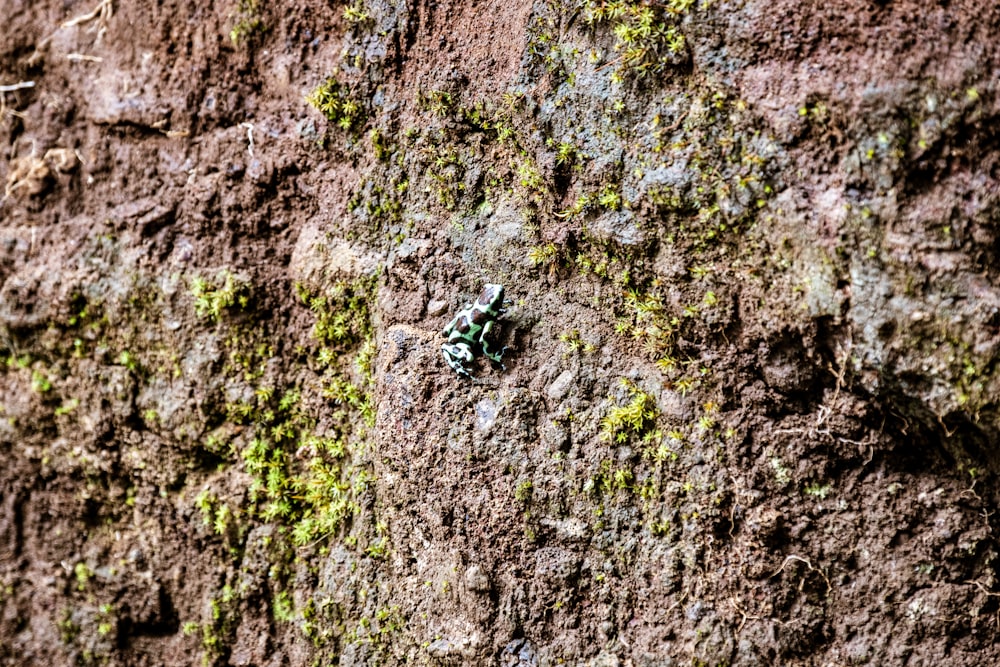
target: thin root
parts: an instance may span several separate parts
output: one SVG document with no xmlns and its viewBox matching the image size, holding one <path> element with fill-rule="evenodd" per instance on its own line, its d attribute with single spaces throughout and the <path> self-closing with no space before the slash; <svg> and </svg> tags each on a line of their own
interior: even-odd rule
<svg viewBox="0 0 1000 667">
<path fill-rule="evenodd" d="M 248 122 L 240 123 L 240 126 L 246 128 L 247 132 L 248 145 L 247 150 L 250 157 L 254 159 L 254 142 L 253 135 L 254 125 Z"/>
<path fill-rule="evenodd" d="M 769 577 L 772 578 L 783 572 L 788 563 L 794 560 L 805 564 L 808 570 L 817 572 L 821 575 L 825 582 L 827 587 L 827 594 L 831 593 L 832 587 L 829 579 L 825 573 L 817 568 L 814 567 L 809 560 L 795 555 L 789 555 L 778 569 Z"/>
<path fill-rule="evenodd" d="M 6 93 L 24 89 L 32 88 L 36 85 L 34 81 L 21 81 L 17 83 L 6 85 L 0 85 L 0 93 Z"/>
<path fill-rule="evenodd" d="M 101 0 L 98 6 L 89 13 L 72 18 L 60 24 L 60 28 L 67 28 L 88 22 L 94 19 L 99 19 L 101 23 L 106 23 L 113 15 L 113 11 L 112 0 Z"/>
<path fill-rule="evenodd" d="M 25 156 L 12 159 L 4 191 L 4 200 L 20 190 L 25 190 L 30 195 L 37 195 L 45 190 L 52 173 L 65 174 L 73 170 L 81 160 L 77 151 L 66 148 L 55 148 L 47 150 L 41 158 L 37 156 L 36 146 L 33 144 L 31 153 Z"/>
</svg>

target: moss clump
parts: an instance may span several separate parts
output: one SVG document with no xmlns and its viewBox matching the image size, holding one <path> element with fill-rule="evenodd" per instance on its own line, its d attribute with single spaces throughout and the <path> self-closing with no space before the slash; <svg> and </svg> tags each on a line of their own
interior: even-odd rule
<svg viewBox="0 0 1000 667">
<path fill-rule="evenodd" d="M 372 297 L 370 291 L 373 286 L 370 280 L 351 283 L 341 281 L 335 284 L 326 295 L 311 293 L 302 286 L 298 287 L 299 297 L 317 317 L 313 329 L 313 338 L 323 346 L 350 346 L 368 339 L 373 334 L 367 301 Z"/>
<path fill-rule="evenodd" d="M 249 490 L 252 516 L 289 526 L 292 544 L 306 546 L 338 532 L 361 510 L 360 499 L 372 477 L 364 462 L 365 439 L 376 415 L 370 389 L 374 354 L 373 331 L 369 306 L 374 288 L 374 279 L 364 279 L 350 283 L 339 283 L 321 296 L 299 287 L 300 298 L 317 316 L 313 331 L 314 348 L 300 350 L 310 356 L 309 367 L 318 374 L 315 382 L 281 388 L 258 386 L 251 401 L 246 399 L 227 405 L 229 421 L 254 427 L 254 436 L 239 453 L 252 480 Z"/>
<path fill-rule="evenodd" d="M 632 491 L 635 478 L 633 471 L 627 467 L 616 467 L 612 461 L 607 459 L 602 461 L 600 467 L 593 477 L 586 482 L 584 487 L 587 492 L 596 494 L 600 496 L 613 496 L 620 491 L 625 492 Z"/>
<path fill-rule="evenodd" d="M 530 502 L 533 494 L 533 483 L 529 480 L 524 480 L 518 484 L 515 490 L 514 497 L 519 503 L 526 504 Z"/>
<path fill-rule="evenodd" d="M 643 391 L 633 382 L 623 377 L 620 383 L 630 396 L 628 404 L 613 406 L 601 422 L 601 439 L 621 444 L 627 442 L 632 438 L 643 438 L 654 433 L 659 411 L 653 396 Z"/>
<path fill-rule="evenodd" d="M 363 0 L 355 0 L 346 7 L 343 14 L 344 18 L 351 23 L 358 24 L 371 20 L 371 16 Z"/>
<path fill-rule="evenodd" d="M 553 243 L 550 242 L 539 246 L 534 246 L 530 248 L 527 254 L 528 259 L 534 266 L 551 265 L 559 258 L 559 248 Z"/>
<path fill-rule="evenodd" d="M 621 71 L 631 72 L 640 77 L 662 71 L 665 66 L 684 52 L 686 43 L 684 36 L 675 25 L 694 5 L 694 0 L 668 0 L 663 3 L 648 3 L 623 0 L 586 0 L 582 6 L 584 20 L 591 25 L 610 23 L 616 39 L 614 50 L 621 53 L 618 60 L 621 64 Z"/>
<path fill-rule="evenodd" d="M 248 41 L 252 36 L 266 31 L 266 26 L 260 16 L 260 10 L 257 0 L 240 0 L 234 13 L 236 21 L 230 32 L 230 40 L 234 46 L 238 46 Z"/>
<path fill-rule="evenodd" d="M 675 350 L 677 329 L 681 324 L 681 319 L 669 311 L 664 303 L 662 296 L 654 292 L 644 292 L 636 289 L 626 291 L 625 308 L 616 321 L 616 333 L 631 339 L 634 344 L 638 343 L 649 358 L 654 359 L 659 369 L 665 373 L 672 371 L 676 366 Z"/>
<path fill-rule="evenodd" d="M 333 77 L 328 77 L 323 83 L 318 86 L 306 97 L 306 101 L 324 115 L 327 119 L 345 131 L 349 131 L 359 126 L 362 121 L 362 105 L 351 96 L 351 90 L 346 86 Z"/>
<path fill-rule="evenodd" d="M 198 275 L 192 278 L 190 284 L 190 291 L 195 300 L 195 310 L 199 317 L 217 321 L 225 311 L 235 308 L 243 310 L 249 306 L 251 295 L 250 287 L 247 282 L 235 276 L 227 270 L 222 270 L 211 283 Z"/>
</svg>

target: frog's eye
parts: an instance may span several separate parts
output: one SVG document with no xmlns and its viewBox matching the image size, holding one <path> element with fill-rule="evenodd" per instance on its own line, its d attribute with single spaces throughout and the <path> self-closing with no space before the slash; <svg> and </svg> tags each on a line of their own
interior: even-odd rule
<svg viewBox="0 0 1000 667">
<path fill-rule="evenodd" d="M 455 329 L 459 331 L 460 333 L 465 334 L 469 332 L 471 327 L 467 317 L 463 316 L 458 319 L 458 321 L 455 326 Z M 477 313 L 479 311 L 474 311 Z"/>
<path fill-rule="evenodd" d="M 474 310 L 472 313 L 472 322 L 477 325 L 483 325 L 490 320 L 490 316 L 486 312 L 482 310 Z"/>
</svg>

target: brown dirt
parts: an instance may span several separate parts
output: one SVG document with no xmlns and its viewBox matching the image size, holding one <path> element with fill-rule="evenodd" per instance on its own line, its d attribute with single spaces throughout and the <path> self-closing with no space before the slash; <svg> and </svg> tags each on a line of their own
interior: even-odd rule
<svg viewBox="0 0 1000 667">
<path fill-rule="evenodd" d="M 684 37 L 684 48 L 661 48 L 648 76 L 627 67 L 611 21 L 586 22 L 586 3 L 414 2 L 312 3 L 0 2 L 0 386 L 0 664 L 9 665 L 727 665 L 985 665 L 1000 662 L 997 518 L 1000 274 L 996 269 L 998 12 L 979 3 L 619 2 L 623 10 L 650 8 Z M 502 282 L 512 303 L 501 324 L 506 370 L 477 359 L 474 382 L 457 377 L 441 359 L 439 329 L 486 282 Z M 359 110 L 344 130 L 305 101 L 331 75 Z"/>
</svg>

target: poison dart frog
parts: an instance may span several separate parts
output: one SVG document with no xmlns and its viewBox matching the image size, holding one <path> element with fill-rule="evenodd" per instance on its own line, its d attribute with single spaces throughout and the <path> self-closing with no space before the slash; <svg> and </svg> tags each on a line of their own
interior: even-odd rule
<svg viewBox="0 0 1000 667">
<path fill-rule="evenodd" d="M 467 304 L 441 332 L 448 339 L 441 347 L 444 359 L 455 372 L 468 378 L 472 377 L 467 367 L 479 352 L 505 369 L 500 359 L 507 348 L 496 351 L 491 350 L 489 338 L 497 319 L 504 313 L 504 286 L 495 284 L 485 284 L 475 304 Z"/>
</svg>

